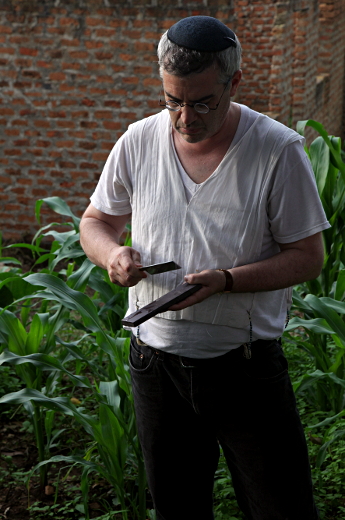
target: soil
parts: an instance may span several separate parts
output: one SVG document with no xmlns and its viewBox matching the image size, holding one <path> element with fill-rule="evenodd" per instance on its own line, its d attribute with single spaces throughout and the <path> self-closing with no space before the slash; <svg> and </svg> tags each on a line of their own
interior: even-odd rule
<svg viewBox="0 0 345 520">
<path fill-rule="evenodd" d="M 0 414 L 0 519 L 17 520 L 55 520 L 48 507 L 46 515 L 42 510 L 45 506 L 52 506 L 56 503 L 67 509 L 62 517 L 71 520 L 77 520 L 82 516 L 81 512 L 74 510 L 72 503 L 77 494 L 81 496 L 80 489 L 80 472 L 75 468 L 66 468 L 66 464 L 57 464 L 49 469 L 49 477 L 48 484 L 43 490 L 40 486 L 37 472 L 30 480 L 29 489 L 24 482 L 28 473 L 38 463 L 37 450 L 34 441 L 33 434 L 23 430 L 23 424 L 25 418 L 9 420 L 9 414 Z M 104 481 L 90 482 L 89 505 L 90 519 L 95 518 L 114 508 L 110 502 L 114 496 L 108 483 Z M 28 509 L 29 505 L 39 507 L 41 511 L 37 512 Z M 72 504 L 68 509 L 65 504 Z M 77 504 L 82 504 L 80 499 Z"/>
</svg>

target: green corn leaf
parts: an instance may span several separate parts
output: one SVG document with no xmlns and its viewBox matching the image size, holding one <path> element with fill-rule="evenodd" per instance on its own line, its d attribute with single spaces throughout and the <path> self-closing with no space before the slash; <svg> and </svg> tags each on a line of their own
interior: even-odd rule
<svg viewBox="0 0 345 520">
<path fill-rule="evenodd" d="M 335 310 L 337 313 L 341 314 L 345 314 L 345 302 L 338 301 L 338 300 L 327 297 L 321 297 L 320 300 L 322 302 L 328 307 Z"/>
<path fill-rule="evenodd" d="M 345 409 L 337 414 L 332 416 L 333 417 L 329 417 L 318 423 L 313 425 L 309 425 L 306 429 L 308 431 L 315 428 L 320 428 L 328 425 L 333 422 L 337 419 L 345 416 Z"/>
<path fill-rule="evenodd" d="M 39 213 L 41 206 L 43 202 L 47 204 L 55 213 L 65 216 L 69 216 L 72 220 L 76 230 L 80 230 L 79 229 L 80 218 L 76 217 L 66 202 L 59 197 L 50 197 L 42 199 L 36 202 L 36 218 Z"/>
<path fill-rule="evenodd" d="M 32 286 L 26 282 L 26 279 L 19 276 L 15 276 L 14 277 L 12 273 L 8 273 L 10 276 L 3 277 L 0 281 L 0 289 L 5 286 L 6 286 L 13 296 L 14 300 L 18 300 L 24 297 L 28 297 L 32 291 Z"/>
<path fill-rule="evenodd" d="M 86 258 L 80 268 L 69 276 L 67 282 L 68 286 L 76 290 L 81 291 L 86 285 L 89 279 L 91 272 L 97 267 L 87 258 Z"/>
<path fill-rule="evenodd" d="M 317 370 L 313 372 L 306 374 L 298 381 L 293 384 L 293 388 L 296 393 L 307 389 L 314 385 L 317 381 L 330 381 L 335 384 L 339 385 L 345 389 L 345 380 L 338 377 L 332 372 L 328 373 L 322 372 L 321 370 Z"/>
<path fill-rule="evenodd" d="M 51 464 L 57 462 L 64 462 L 72 464 L 79 464 L 88 468 L 89 471 L 93 471 L 97 472 L 102 476 L 109 482 L 109 476 L 104 470 L 102 466 L 92 461 L 88 461 L 83 458 L 76 456 L 69 456 L 57 455 L 50 458 L 49 460 L 41 462 L 33 468 L 32 473 L 39 469 L 42 465 Z"/>
<path fill-rule="evenodd" d="M 12 248 L 24 248 L 28 249 L 37 254 L 39 254 L 43 252 L 45 253 L 48 251 L 45 249 L 41 248 L 38 246 L 32 244 L 22 243 L 16 243 L 7 246 L 3 248 L 5 249 Z"/>
<path fill-rule="evenodd" d="M 0 259 L 0 263 L 5 265 L 10 264 L 21 265 L 21 263 L 18 259 L 11 257 L 1 257 Z"/>
<path fill-rule="evenodd" d="M 32 244 L 33 244 L 37 241 L 40 243 L 42 236 L 49 236 L 49 233 L 42 233 L 45 231 L 54 227 L 68 226 L 71 227 L 74 225 L 69 222 L 62 223 L 60 222 L 52 222 L 42 227 L 37 231 L 32 240 Z M 37 215 L 36 214 L 36 218 L 40 224 L 40 219 L 37 219 Z M 36 205 L 37 207 L 37 202 Z"/>
<path fill-rule="evenodd" d="M 286 332 L 296 329 L 298 327 L 302 327 L 315 333 L 322 334 L 334 334 L 334 332 L 329 326 L 326 320 L 321 318 L 317 318 L 308 320 L 297 317 L 293 317 L 289 322 L 289 323 L 285 329 Z"/>
<path fill-rule="evenodd" d="M 335 295 L 335 299 L 341 301 L 344 299 L 345 293 L 345 269 L 342 269 L 339 273 L 337 278 L 336 285 Z"/>
<path fill-rule="evenodd" d="M 93 388 L 87 377 L 83 376 L 77 376 L 65 369 L 63 365 L 55 358 L 46 354 L 39 353 L 35 354 L 23 355 L 18 355 L 12 352 L 8 351 L 4 351 L 0 356 L 0 366 L 4 363 L 10 363 L 16 365 L 20 365 L 25 363 L 29 363 L 33 365 L 41 370 L 58 370 L 64 373 L 78 386 Z"/>
<path fill-rule="evenodd" d="M 101 328 L 101 323 L 98 316 L 97 311 L 93 303 L 88 296 L 85 295 L 68 287 L 63 281 L 49 274 L 44 274 L 38 273 L 29 275 L 26 279 L 30 284 L 42 286 L 47 288 L 57 300 L 67 307 L 79 311 L 83 318 L 85 325 L 93 331 L 96 332 L 100 332 Z"/>
<path fill-rule="evenodd" d="M 27 338 L 27 334 L 22 324 L 18 318 L 11 312 L 5 309 L 0 315 L 0 332 L 3 338 L 6 338 L 8 343 L 7 344 L 10 351 L 16 354 L 21 355 L 25 355 L 25 347 Z"/>
<path fill-rule="evenodd" d="M 330 298 L 318 298 L 312 294 L 308 294 L 305 299 L 312 309 L 313 309 L 315 314 L 320 317 L 325 319 L 329 325 L 339 337 L 345 346 L 345 324 L 339 315 L 334 309 L 335 305 L 341 308 L 345 303 L 339 302 Z"/>
<path fill-rule="evenodd" d="M 99 385 L 99 390 L 101 395 L 105 396 L 108 403 L 114 410 L 117 416 L 122 417 L 122 413 L 120 408 L 121 402 L 121 398 L 119 392 L 119 386 L 118 381 L 101 381 Z"/>
<path fill-rule="evenodd" d="M 44 335 L 44 326 L 39 315 L 40 314 L 36 314 L 33 319 L 31 323 L 29 332 L 27 336 L 26 346 L 25 347 L 25 351 L 27 354 L 31 354 L 39 352 L 40 345 Z M 48 314 L 42 315 L 42 319 L 47 323 L 48 321 Z"/>
<path fill-rule="evenodd" d="M 337 167 L 345 176 L 345 164 L 342 160 L 341 155 L 338 149 L 334 146 L 323 125 L 322 124 L 310 119 L 310 120 L 299 121 L 297 124 L 297 132 L 304 136 L 304 131 L 306 126 L 309 126 L 315 129 L 321 136 L 323 138 L 330 149 L 334 160 Z"/>
<path fill-rule="evenodd" d="M 23 404 L 31 401 L 50 410 L 58 411 L 70 416 L 73 416 L 93 438 L 94 436 L 94 430 L 97 426 L 98 422 L 95 417 L 82 413 L 67 397 L 57 397 L 51 398 L 34 389 L 25 388 L 25 389 L 12 393 L 6 395 L 0 398 L 0 404 L 4 403 L 17 404 Z"/>
<path fill-rule="evenodd" d="M 329 162 L 330 150 L 323 138 L 319 135 L 311 144 L 309 149 L 311 162 L 315 176 L 318 189 L 320 196 L 322 195 L 325 186 L 329 168 Z"/>
</svg>

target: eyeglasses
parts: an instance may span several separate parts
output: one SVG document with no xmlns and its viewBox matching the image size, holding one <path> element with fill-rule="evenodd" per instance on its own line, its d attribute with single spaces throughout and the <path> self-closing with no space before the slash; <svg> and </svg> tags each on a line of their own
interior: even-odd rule
<svg viewBox="0 0 345 520">
<path fill-rule="evenodd" d="M 181 104 L 175 101 L 169 100 L 162 102 L 160 98 L 159 105 L 161 106 L 165 106 L 168 110 L 176 112 L 181 110 L 184 106 L 188 106 L 192 108 L 197 112 L 203 114 L 207 114 L 211 110 L 216 110 L 220 103 L 224 93 L 228 85 L 232 78 L 230 78 L 226 84 L 219 100 L 215 108 L 211 108 L 206 104 L 198 102 L 194 104 L 189 104 L 185 103 Z"/>
</svg>

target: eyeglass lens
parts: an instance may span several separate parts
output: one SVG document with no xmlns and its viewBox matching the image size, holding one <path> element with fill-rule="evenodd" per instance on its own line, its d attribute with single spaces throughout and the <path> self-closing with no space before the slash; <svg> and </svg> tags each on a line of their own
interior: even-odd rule
<svg viewBox="0 0 345 520">
<path fill-rule="evenodd" d="M 180 104 L 174 101 L 169 100 L 165 102 L 165 106 L 170 110 L 174 111 L 178 111 L 182 108 Z M 200 113 L 208 113 L 209 111 L 209 107 L 205 104 L 199 103 L 197 103 L 193 105 L 194 110 L 195 110 Z M 186 105 L 188 106 L 190 106 L 191 105 Z M 185 105 L 181 105 L 183 106 L 185 106 Z"/>
</svg>

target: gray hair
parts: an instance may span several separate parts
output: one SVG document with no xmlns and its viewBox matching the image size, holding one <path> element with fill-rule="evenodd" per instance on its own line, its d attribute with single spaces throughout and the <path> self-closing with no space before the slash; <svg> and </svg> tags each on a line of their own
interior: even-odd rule
<svg viewBox="0 0 345 520">
<path fill-rule="evenodd" d="M 236 71 L 240 69 L 241 63 L 241 45 L 236 35 L 235 37 L 237 46 L 228 48 L 222 51 L 216 52 L 202 52 L 179 46 L 168 39 L 166 31 L 162 36 L 159 43 L 157 51 L 160 77 L 162 77 L 163 71 L 176 76 L 186 76 L 193 73 L 200 73 L 212 66 L 220 70 L 219 83 L 226 84 L 231 79 Z"/>
</svg>

